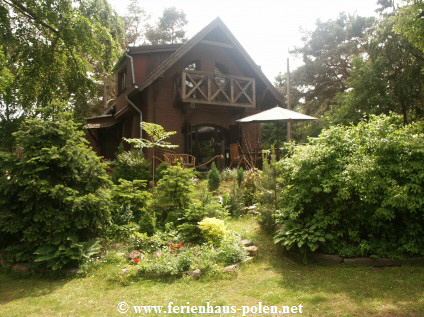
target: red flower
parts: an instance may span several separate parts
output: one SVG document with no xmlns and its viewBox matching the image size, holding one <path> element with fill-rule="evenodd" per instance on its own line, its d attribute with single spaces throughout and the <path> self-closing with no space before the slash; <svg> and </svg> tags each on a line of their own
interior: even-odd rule
<svg viewBox="0 0 424 317">
<path fill-rule="evenodd" d="M 182 248 L 184 246 L 182 244 L 178 244 L 177 246 L 178 248 Z"/>
<path fill-rule="evenodd" d="M 134 258 L 133 261 L 135 264 L 139 263 L 140 261 L 140 259 L 138 258 Z"/>
<path fill-rule="evenodd" d="M 174 249 L 175 247 L 172 243 L 170 246 L 171 249 Z"/>
</svg>

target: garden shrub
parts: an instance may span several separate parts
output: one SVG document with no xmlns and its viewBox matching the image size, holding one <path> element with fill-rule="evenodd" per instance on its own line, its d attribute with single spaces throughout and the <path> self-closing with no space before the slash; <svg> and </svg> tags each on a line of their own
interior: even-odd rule
<svg viewBox="0 0 424 317">
<path fill-rule="evenodd" d="M 137 180 L 147 180 L 147 181 L 152 179 L 151 172 L 151 162 L 145 159 L 141 150 L 139 149 L 133 150 L 120 152 L 113 163 L 113 167 L 111 177 L 114 183 L 118 183 L 119 179 L 122 179 L 130 181 Z"/>
<path fill-rule="evenodd" d="M 152 253 L 160 250 L 169 248 L 170 245 L 177 245 L 182 242 L 180 236 L 176 230 L 167 230 L 163 231 L 157 230 L 154 234 L 150 236 L 146 233 L 134 232 L 131 236 L 129 241 L 133 249 L 139 250 L 144 253 Z"/>
<path fill-rule="evenodd" d="M 150 206 L 150 211 L 155 214 L 155 218 L 157 219 L 157 225 L 163 228 L 166 223 L 178 224 L 178 219 L 183 215 L 185 209 L 189 207 L 191 200 L 191 195 L 193 187 L 192 183 L 193 173 L 192 169 L 183 168 L 180 166 L 169 166 L 163 176 L 159 181 L 154 191 Z"/>
<path fill-rule="evenodd" d="M 277 177 L 276 160 L 275 155 L 271 155 L 271 159 L 270 163 L 265 155 L 263 158 L 263 163 L 262 170 L 263 171 L 259 172 L 258 179 L 255 184 L 257 190 L 255 191 L 254 198 L 258 205 L 257 208 L 260 216 L 259 218 L 259 222 L 266 231 L 271 232 L 274 230 L 275 222 L 274 215 L 278 207 L 278 193 L 279 191 L 277 181 Z"/>
<path fill-rule="evenodd" d="M 62 114 L 48 120 L 37 118 L 27 119 L 15 134 L 17 146 L 22 149 L 23 157 L 19 160 L 7 160 L 7 177 L 3 177 L 0 186 L 0 233 L 1 249 L 13 250 L 20 249 L 19 253 L 9 254 L 16 261 L 32 261 L 35 257 L 34 252 L 40 248 L 50 249 L 71 248 L 70 241 L 80 244 L 97 238 L 110 223 L 110 181 L 103 164 L 93 151 L 87 147 L 87 142 L 68 114 Z M 58 262 L 56 258 L 46 262 L 46 266 L 58 268 L 62 265 L 76 263 L 84 259 L 84 252 L 71 255 L 71 249 L 61 254 L 62 260 Z"/>
<path fill-rule="evenodd" d="M 244 169 L 241 167 L 240 166 L 237 170 L 237 180 L 238 186 L 241 186 L 243 182 L 244 178 Z"/>
<path fill-rule="evenodd" d="M 184 214 L 180 217 L 177 229 L 180 233 L 185 241 L 197 242 L 198 243 L 203 241 L 203 237 L 197 223 L 207 217 L 213 217 L 223 219 L 228 218 L 228 212 L 213 194 L 208 189 L 205 183 L 199 183 L 196 189 L 191 196 L 190 204 L 188 208 L 184 210 Z"/>
<path fill-rule="evenodd" d="M 242 186 L 243 190 L 243 201 L 245 206 L 251 206 L 255 204 L 256 202 L 255 196 L 256 190 L 256 183 L 259 179 L 259 171 L 256 169 L 252 168 L 252 169 L 245 171 L 243 178 Z"/>
<path fill-rule="evenodd" d="M 151 194 L 146 189 L 146 180 L 135 180 L 131 181 L 120 179 L 118 184 L 113 186 L 111 195 L 112 201 L 111 215 L 112 217 L 112 224 L 108 231 L 108 237 L 112 239 L 121 240 L 125 240 L 133 230 L 139 230 L 153 235 L 155 228 L 155 221 L 153 217 L 147 209 L 147 207 Z"/>
<path fill-rule="evenodd" d="M 205 203 L 194 200 L 190 205 L 184 212 L 184 213 L 180 219 L 181 224 L 176 228 L 180 233 L 185 241 L 197 242 L 198 243 L 204 241 L 202 233 L 198 225 L 199 222 L 206 218 L 210 217 L 223 219 L 228 216 L 228 212 L 220 203 L 216 201 L 212 201 Z"/>
<path fill-rule="evenodd" d="M 236 179 L 237 170 L 236 169 L 226 168 L 221 172 L 221 180 L 224 181 L 228 181 Z"/>
<path fill-rule="evenodd" d="M 244 247 L 241 242 L 241 240 L 239 236 L 232 232 L 224 236 L 219 246 L 216 250 L 217 254 L 217 262 L 222 264 L 226 266 L 229 265 L 241 262 L 243 260 L 247 257 L 247 251 L 245 251 Z"/>
<path fill-rule="evenodd" d="M 213 162 L 210 170 L 208 174 L 208 187 L 210 191 L 215 191 L 219 188 L 221 181 L 221 177 L 220 173 L 217 168 L 214 162 Z"/>
<path fill-rule="evenodd" d="M 279 185 L 283 189 L 278 197 L 279 211 L 276 216 L 282 228 L 277 232 L 276 240 L 282 242 L 285 247 L 301 249 L 305 253 L 309 251 L 318 251 L 351 257 L 356 256 L 395 257 L 424 255 L 424 126 L 422 122 L 402 126 L 400 116 L 371 116 L 368 122 L 362 121 L 356 126 L 336 126 L 322 132 L 318 138 L 311 140 L 311 144 L 297 148 L 293 156 L 278 163 L 277 167 L 282 176 L 279 180 Z"/>
<path fill-rule="evenodd" d="M 229 231 L 225 224 L 223 220 L 215 218 L 205 218 L 197 224 L 202 232 L 202 234 L 206 241 L 211 243 L 216 246 L 219 246 L 224 239 L 229 233 Z"/>
<path fill-rule="evenodd" d="M 231 216 L 234 217 L 238 217 L 242 215 L 243 213 L 244 205 L 243 196 L 243 192 L 241 188 L 235 183 L 234 182 L 234 186 L 232 186 L 229 193 L 225 194 L 222 196 L 223 204 L 224 208 L 226 208 Z"/>
<path fill-rule="evenodd" d="M 166 163 L 162 162 L 156 168 L 155 177 L 155 181 L 157 182 L 161 179 L 162 179 L 168 167 L 168 165 Z"/>
</svg>

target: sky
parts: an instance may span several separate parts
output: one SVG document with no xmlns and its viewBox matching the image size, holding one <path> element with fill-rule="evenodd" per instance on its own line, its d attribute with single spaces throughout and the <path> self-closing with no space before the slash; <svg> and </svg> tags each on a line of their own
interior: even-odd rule
<svg viewBox="0 0 424 317">
<path fill-rule="evenodd" d="M 343 12 L 365 16 L 375 15 L 376 4 L 377 0 L 273 0 L 213 0 L 209 1 L 195 0 L 159 0 L 147 1 L 139 0 L 141 6 L 151 15 L 153 24 L 157 21 L 164 8 L 174 6 L 186 13 L 188 22 L 186 28 L 188 38 L 192 37 L 215 18 L 220 17 L 252 58 L 259 66 L 272 83 L 279 72 L 285 72 L 287 68 L 286 59 L 290 57 L 290 69 L 292 70 L 302 64 L 301 59 L 288 55 L 288 50 L 302 45 L 302 31 L 312 31 L 317 20 L 326 21 L 330 19 L 336 19 L 339 13 Z M 129 0 L 109 0 L 109 2 L 120 15 L 124 14 Z"/>
</svg>

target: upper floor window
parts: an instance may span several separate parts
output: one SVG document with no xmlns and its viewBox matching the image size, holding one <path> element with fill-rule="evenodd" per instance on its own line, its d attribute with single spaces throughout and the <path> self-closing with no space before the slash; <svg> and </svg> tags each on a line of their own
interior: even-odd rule
<svg viewBox="0 0 424 317">
<path fill-rule="evenodd" d="M 229 74 L 229 72 L 227 68 L 227 67 L 220 63 L 215 63 L 214 74 L 220 76 L 218 75 Z"/>
<path fill-rule="evenodd" d="M 201 69 L 200 64 L 200 60 L 196 60 L 194 61 L 193 61 L 187 64 L 185 68 L 183 69 L 190 71 L 194 71 L 199 70 Z"/>
<path fill-rule="evenodd" d="M 122 93 L 126 88 L 127 82 L 126 83 L 127 78 L 126 73 L 127 73 L 126 69 L 125 69 L 118 73 L 118 94 Z"/>
<path fill-rule="evenodd" d="M 228 78 L 222 76 L 228 73 L 229 75 L 228 69 L 223 65 L 219 63 L 216 63 L 215 66 L 214 70 L 215 80 L 216 85 L 221 88 L 225 89 L 228 83 L 229 83 Z"/>
</svg>

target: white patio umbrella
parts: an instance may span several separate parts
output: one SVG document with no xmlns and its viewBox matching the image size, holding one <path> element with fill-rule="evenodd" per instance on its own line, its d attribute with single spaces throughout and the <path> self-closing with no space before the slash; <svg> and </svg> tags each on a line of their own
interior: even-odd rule
<svg viewBox="0 0 424 317">
<path fill-rule="evenodd" d="M 250 116 L 237 120 L 235 121 L 242 123 L 260 123 L 273 122 L 277 122 L 277 156 L 279 156 L 279 122 L 283 121 L 285 122 L 300 121 L 313 120 L 317 120 L 317 118 L 313 117 L 300 113 L 280 107 L 279 105 L 275 107 Z"/>
</svg>

